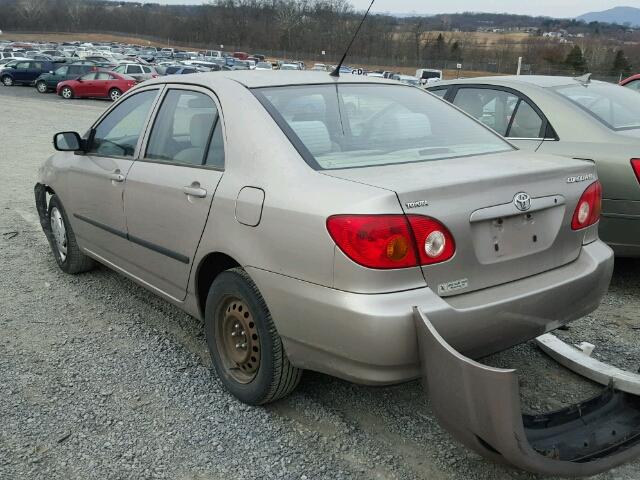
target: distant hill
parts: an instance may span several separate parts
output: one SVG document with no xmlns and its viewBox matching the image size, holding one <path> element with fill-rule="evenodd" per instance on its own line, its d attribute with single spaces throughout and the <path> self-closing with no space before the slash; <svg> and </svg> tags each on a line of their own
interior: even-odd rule
<svg viewBox="0 0 640 480">
<path fill-rule="evenodd" d="M 616 23 L 622 25 L 629 23 L 631 26 L 640 27 L 640 8 L 630 7 L 625 7 L 621 6 L 598 12 L 591 12 L 577 17 L 577 20 L 582 20 L 588 23 L 593 21 L 608 23 Z"/>
</svg>

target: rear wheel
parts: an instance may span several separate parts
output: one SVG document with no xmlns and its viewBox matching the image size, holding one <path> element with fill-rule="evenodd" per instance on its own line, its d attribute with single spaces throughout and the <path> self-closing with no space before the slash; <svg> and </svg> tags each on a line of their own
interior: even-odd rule
<svg viewBox="0 0 640 480">
<path fill-rule="evenodd" d="M 75 235 L 70 225 L 65 211 L 57 196 L 53 195 L 50 199 L 48 213 L 51 232 L 53 254 L 59 266 L 64 272 L 72 274 L 84 272 L 92 269 L 95 265 L 94 260 L 82 253 L 76 241 Z"/>
<path fill-rule="evenodd" d="M 72 99 L 74 96 L 73 91 L 70 87 L 66 86 L 62 88 L 60 93 L 63 98 L 66 99 Z"/>
<path fill-rule="evenodd" d="M 42 81 L 38 81 L 36 84 L 36 88 L 39 93 L 47 93 L 48 89 L 46 82 Z"/>
<path fill-rule="evenodd" d="M 5 76 L 3 76 L 1 80 L 2 80 L 3 85 L 8 86 L 12 86 L 14 83 L 13 78 L 7 75 Z"/>
<path fill-rule="evenodd" d="M 121 90 L 120 90 L 116 88 L 112 88 L 109 92 L 109 98 L 114 102 L 118 100 L 122 94 Z"/>
<path fill-rule="evenodd" d="M 206 305 L 205 319 L 206 337 L 215 370 L 226 389 L 244 403 L 255 405 L 265 404 L 279 399 L 289 394 L 298 385 L 303 371 L 291 365 L 284 351 L 281 339 L 277 332 L 265 302 L 259 291 L 247 273 L 241 268 L 235 268 L 220 274 L 210 287 Z"/>
</svg>

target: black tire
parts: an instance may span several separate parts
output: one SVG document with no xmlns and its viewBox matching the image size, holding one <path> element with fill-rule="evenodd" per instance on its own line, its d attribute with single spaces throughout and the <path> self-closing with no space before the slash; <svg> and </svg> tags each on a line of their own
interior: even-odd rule
<svg viewBox="0 0 640 480">
<path fill-rule="evenodd" d="M 60 91 L 60 95 L 65 99 L 69 100 L 74 98 L 74 94 L 72 89 L 68 86 L 64 86 Z"/>
<path fill-rule="evenodd" d="M 225 388 L 242 402 L 252 405 L 260 405 L 272 402 L 284 397 L 294 390 L 301 378 L 303 370 L 294 367 L 289 361 L 266 304 L 258 289 L 247 273 L 241 268 L 234 268 L 220 274 L 211 285 L 206 302 L 205 321 L 206 336 L 214 367 Z M 232 360 L 225 353 L 224 340 L 217 335 L 225 321 L 225 315 L 236 298 L 245 304 L 250 312 L 243 312 L 244 316 L 254 321 L 255 331 L 258 335 L 257 344 L 259 348 L 259 366 L 253 377 L 244 383 L 236 378 L 240 369 L 231 367 Z"/>
<path fill-rule="evenodd" d="M 14 81 L 12 77 L 8 75 L 6 75 L 2 77 L 1 80 L 4 86 L 12 86 L 14 85 Z"/>
<path fill-rule="evenodd" d="M 38 92 L 43 94 L 47 93 L 49 89 L 47 86 L 46 82 L 42 81 L 38 81 L 35 86 Z"/>
<path fill-rule="evenodd" d="M 122 92 L 120 89 L 116 88 L 112 88 L 109 92 L 109 98 L 114 102 L 118 100 L 122 94 Z"/>
<path fill-rule="evenodd" d="M 83 253 L 78 246 L 74 233 L 62 204 L 55 194 L 50 199 L 48 211 L 49 228 L 51 229 L 51 247 L 57 263 L 62 271 L 71 274 L 75 274 L 89 271 L 95 267 L 95 261 Z M 52 213 L 54 223 L 57 219 L 63 222 L 66 252 L 63 252 L 56 238 L 57 237 L 52 226 Z"/>
</svg>

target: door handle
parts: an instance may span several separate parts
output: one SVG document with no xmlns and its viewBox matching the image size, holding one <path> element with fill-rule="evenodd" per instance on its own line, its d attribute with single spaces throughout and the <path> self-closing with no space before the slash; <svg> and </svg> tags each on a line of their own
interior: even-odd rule
<svg viewBox="0 0 640 480">
<path fill-rule="evenodd" d="M 108 175 L 111 180 L 115 182 L 122 182 L 125 180 L 125 176 L 122 174 L 121 174 L 119 169 L 118 169 Z"/>
<path fill-rule="evenodd" d="M 191 185 L 183 187 L 183 191 L 186 195 L 199 198 L 205 198 L 207 194 L 207 190 L 200 187 L 199 182 L 193 182 Z"/>
</svg>

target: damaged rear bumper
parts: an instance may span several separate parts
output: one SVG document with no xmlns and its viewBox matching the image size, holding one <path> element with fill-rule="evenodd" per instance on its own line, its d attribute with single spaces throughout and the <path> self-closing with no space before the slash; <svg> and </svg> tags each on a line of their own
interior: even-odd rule
<svg viewBox="0 0 640 480">
<path fill-rule="evenodd" d="M 640 397 L 608 388 L 599 396 L 558 411 L 537 415 L 526 415 L 521 412 L 518 378 L 515 371 L 485 366 L 464 356 L 448 345 L 418 308 L 413 308 L 418 333 L 422 370 L 425 387 L 428 391 L 432 407 L 439 422 L 458 440 L 486 458 L 536 473 L 567 476 L 590 476 L 610 469 L 640 455 Z"/>
</svg>

